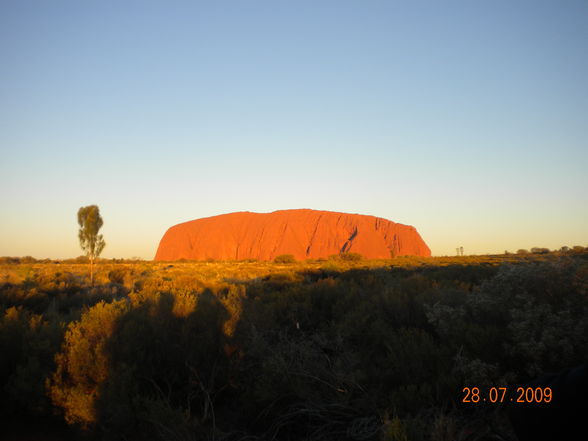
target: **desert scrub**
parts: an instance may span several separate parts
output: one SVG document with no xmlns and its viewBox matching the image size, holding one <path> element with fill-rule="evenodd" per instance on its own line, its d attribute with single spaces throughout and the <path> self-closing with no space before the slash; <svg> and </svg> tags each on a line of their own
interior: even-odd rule
<svg viewBox="0 0 588 441">
<path fill-rule="evenodd" d="M 283 255 L 276 256 L 274 259 L 274 263 L 282 264 L 286 264 L 295 263 L 296 261 L 295 257 L 291 254 L 281 254 Z"/>
<path fill-rule="evenodd" d="M 131 441 L 198 434 L 198 438 L 307 439 L 348 439 L 378 432 L 371 439 L 455 439 L 473 417 L 458 405 L 461 383 L 492 384 L 526 380 L 546 370 L 556 371 L 581 362 L 586 353 L 588 264 L 585 255 L 571 253 L 564 255 L 544 254 L 423 258 L 404 257 L 356 261 L 343 259 L 302 261 L 287 264 L 248 261 L 172 262 L 98 261 L 95 287 L 90 288 L 86 265 L 74 261 L 14 263 L 11 259 L 0 263 L 0 354 L 1 410 L 49 415 L 60 410 L 69 422 L 87 426 L 91 436 L 106 438 L 114 433 Z"/>
</svg>

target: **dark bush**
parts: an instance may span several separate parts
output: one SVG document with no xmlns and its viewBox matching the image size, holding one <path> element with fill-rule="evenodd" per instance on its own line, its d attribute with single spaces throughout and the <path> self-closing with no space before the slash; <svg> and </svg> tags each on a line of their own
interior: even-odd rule
<svg viewBox="0 0 588 441">
<path fill-rule="evenodd" d="M 340 254 L 340 256 L 341 260 L 348 261 L 354 261 L 354 262 L 358 261 L 363 260 L 363 256 L 361 254 L 357 253 L 347 252 L 345 252 Z"/>
<path fill-rule="evenodd" d="M 297 262 L 293 255 L 289 254 L 282 254 L 284 255 L 279 255 L 275 257 L 274 261 L 275 263 L 284 264 L 289 264 Z"/>
<path fill-rule="evenodd" d="M 112 283 L 120 284 L 124 284 L 125 278 L 125 277 L 127 273 L 126 269 L 122 268 L 120 268 L 109 271 L 108 276 L 109 281 Z"/>
</svg>

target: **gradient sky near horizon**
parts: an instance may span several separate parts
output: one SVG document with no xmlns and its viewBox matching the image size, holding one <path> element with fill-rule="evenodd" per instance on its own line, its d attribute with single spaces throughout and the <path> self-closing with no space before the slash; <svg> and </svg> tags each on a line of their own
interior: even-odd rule
<svg viewBox="0 0 588 441">
<path fill-rule="evenodd" d="M 308 208 L 375 215 L 416 227 L 435 255 L 455 255 L 455 248 L 462 245 L 466 254 L 494 253 L 534 247 L 588 246 L 588 0 L 406 1 L 58 1 L 0 0 L 0 256 L 73 257 L 82 254 L 77 239 L 77 210 L 82 205 L 98 204 L 104 219 L 103 233 L 107 244 L 102 256 L 152 258 L 165 229 L 183 221 L 235 211 L 267 212 L 289 208 Z"/>
</svg>

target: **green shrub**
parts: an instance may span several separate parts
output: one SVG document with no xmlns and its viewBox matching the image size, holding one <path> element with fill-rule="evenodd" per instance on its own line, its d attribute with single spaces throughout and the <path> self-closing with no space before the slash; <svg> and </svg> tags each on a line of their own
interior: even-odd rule
<svg viewBox="0 0 588 441">
<path fill-rule="evenodd" d="M 109 375 L 109 355 L 106 349 L 106 342 L 113 335 L 117 319 L 128 310 L 127 303 L 123 300 L 109 304 L 101 302 L 85 312 L 79 322 L 73 322 L 69 325 L 61 351 L 56 357 L 57 370 L 47 382 L 47 389 L 54 404 L 64 410 L 66 421 L 71 424 L 76 423 L 86 426 L 96 423 L 97 417 L 95 407 L 95 402 L 99 395 L 103 386 Z"/>
<path fill-rule="evenodd" d="M 274 261 L 275 263 L 284 264 L 288 264 L 295 263 L 296 261 L 295 257 L 291 254 L 285 254 L 275 257 Z"/>
<path fill-rule="evenodd" d="M 108 274 L 108 278 L 111 283 L 124 284 L 125 278 L 127 271 L 123 268 L 112 269 Z"/>
<path fill-rule="evenodd" d="M 340 254 L 341 261 L 342 260 L 355 262 L 363 260 L 363 257 L 360 253 L 345 252 Z"/>
<path fill-rule="evenodd" d="M 50 403 L 45 394 L 44 385 L 45 376 L 53 369 L 53 358 L 58 349 L 63 333 L 59 323 L 46 321 L 41 315 L 31 313 L 22 306 L 8 308 L 4 311 L 0 310 L 0 367 L 0 387 L 3 392 L 0 396 L 0 409 L 3 415 L 10 413 L 26 413 L 37 414 L 44 412 L 50 412 Z"/>
</svg>

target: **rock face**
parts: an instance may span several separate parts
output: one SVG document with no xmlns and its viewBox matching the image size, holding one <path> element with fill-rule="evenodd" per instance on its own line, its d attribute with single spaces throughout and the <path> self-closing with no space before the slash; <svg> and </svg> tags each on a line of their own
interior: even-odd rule
<svg viewBox="0 0 588 441">
<path fill-rule="evenodd" d="M 203 260 L 208 259 L 220 260 L 243 259 L 273 260 L 277 255 L 292 254 L 297 260 L 323 258 L 343 252 L 358 253 L 367 258 L 387 258 L 406 255 L 430 256 L 430 250 L 414 227 L 396 223 L 385 219 L 372 216 L 305 209 L 277 211 L 270 213 L 239 212 L 198 219 L 173 226 L 167 230 L 160 242 L 155 258 L 159 261 L 169 261 L 181 259 Z"/>
</svg>

